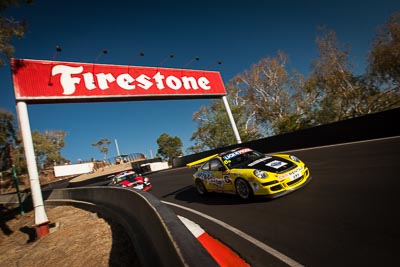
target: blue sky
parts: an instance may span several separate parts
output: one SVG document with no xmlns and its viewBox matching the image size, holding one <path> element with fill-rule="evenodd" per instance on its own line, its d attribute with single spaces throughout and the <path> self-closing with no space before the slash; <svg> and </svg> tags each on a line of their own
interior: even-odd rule
<svg viewBox="0 0 400 267">
<path fill-rule="evenodd" d="M 390 15 L 400 11 L 400 1 L 257 1 L 253 0 L 241 1 L 119 1 L 66 1 L 36 0 L 33 5 L 10 9 L 5 13 L 17 19 L 26 19 L 30 26 L 24 38 L 12 41 L 16 49 L 15 58 L 52 60 L 56 45 L 62 46 L 62 52 L 57 54 L 56 60 L 63 61 L 92 63 L 104 48 L 109 52 L 100 56 L 97 63 L 121 65 L 157 66 L 166 59 L 162 67 L 182 68 L 196 56 L 201 58 L 185 67 L 193 69 L 219 70 L 225 83 L 266 56 L 274 57 L 277 51 L 282 50 L 290 57 L 290 67 L 306 75 L 310 69 L 310 63 L 317 55 L 315 40 L 318 26 L 325 25 L 336 32 L 340 42 L 351 46 L 351 58 L 356 65 L 354 71 L 362 73 L 364 69 L 366 54 L 369 49 L 377 27 L 387 21 Z M 75 163 L 78 158 L 86 160 L 93 158 L 102 159 L 102 155 L 91 144 L 106 136 L 113 142 L 109 147 L 108 157 L 117 156 L 116 139 L 121 153 L 143 153 L 148 157 L 155 156 L 158 148 L 156 140 L 163 133 L 182 138 L 184 154 L 191 144 L 190 138 L 198 125 L 192 120 L 193 114 L 203 105 L 208 106 L 210 99 L 192 100 L 140 101 L 103 103 L 55 104 L 28 105 L 31 130 L 63 130 L 67 132 L 66 145 L 60 154 Z M 15 113 L 15 101 L 9 63 L 0 69 L 0 107 Z M 139 52 L 144 52 L 144 56 L 139 56 Z M 167 57 L 174 53 L 173 59 Z"/>
</svg>

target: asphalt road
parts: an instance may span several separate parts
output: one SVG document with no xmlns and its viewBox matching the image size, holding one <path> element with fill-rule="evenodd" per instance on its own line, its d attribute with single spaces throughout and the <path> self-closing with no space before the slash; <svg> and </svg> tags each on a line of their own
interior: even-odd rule
<svg viewBox="0 0 400 267">
<path fill-rule="evenodd" d="M 191 183 L 191 177 L 194 171 L 186 168 L 175 169 L 156 173 L 149 175 L 153 186 L 151 193 L 174 210 L 178 214 L 186 217 L 197 223 L 210 234 L 228 245 L 253 266 L 400 266 L 398 258 L 400 235 L 399 199 L 397 193 L 400 187 L 400 137 L 295 151 L 290 152 L 299 157 L 309 166 L 313 179 L 307 186 L 293 193 L 274 200 L 258 198 L 249 202 L 240 201 L 235 195 L 212 194 L 205 197 L 198 196 Z"/>
</svg>

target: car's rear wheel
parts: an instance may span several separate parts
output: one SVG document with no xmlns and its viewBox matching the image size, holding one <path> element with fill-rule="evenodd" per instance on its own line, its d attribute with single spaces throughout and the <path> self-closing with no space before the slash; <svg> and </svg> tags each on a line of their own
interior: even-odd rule
<svg viewBox="0 0 400 267">
<path fill-rule="evenodd" d="M 235 186 L 236 192 L 239 197 L 244 200 L 248 200 L 249 199 L 253 196 L 253 192 L 248 182 L 245 180 L 241 178 L 237 178 L 235 181 Z"/>
<path fill-rule="evenodd" d="M 200 179 L 196 179 L 195 182 L 195 186 L 198 194 L 201 195 L 205 195 L 207 192 L 207 190 L 204 184 Z"/>
</svg>

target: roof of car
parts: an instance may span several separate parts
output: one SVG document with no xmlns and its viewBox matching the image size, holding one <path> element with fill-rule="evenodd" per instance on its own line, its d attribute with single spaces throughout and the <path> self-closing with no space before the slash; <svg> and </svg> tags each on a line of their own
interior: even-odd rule
<svg viewBox="0 0 400 267">
<path fill-rule="evenodd" d="M 236 148 L 222 152 L 221 153 L 212 155 L 198 160 L 190 163 L 186 164 L 187 167 L 195 167 L 213 158 L 218 157 L 223 157 L 223 156 L 239 150 L 245 149 L 247 147 L 239 147 L 237 148 Z"/>
<path fill-rule="evenodd" d="M 244 149 L 246 149 L 246 147 L 237 147 L 239 148 L 235 148 L 227 151 L 222 152 L 219 154 L 217 155 L 221 157 L 223 156 L 231 153 L 234 152 Z"/>
</svg>

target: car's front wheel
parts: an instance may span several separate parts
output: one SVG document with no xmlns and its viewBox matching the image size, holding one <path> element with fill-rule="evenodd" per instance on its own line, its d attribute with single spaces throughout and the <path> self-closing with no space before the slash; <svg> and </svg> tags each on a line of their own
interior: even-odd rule
<svg viewBox="0 0 400 267">
<path fill-rule="evenodd" d="M 239 178 L 235 180 L 235 186 L 236 192 L 239 197 L 244 200 L 248 200 L 249 199 L 253 196 L 253 192 L 248 182 L 245 180 L 241 178 Z"/>
<path fill-rule="evenodd" d="M 200 179 L 196 179 L 195 182 L 195 186 L 198 194 L 201 195 L 205 195 L 207 192 L 207 190 L 204 184 Z"/>
</svg>

